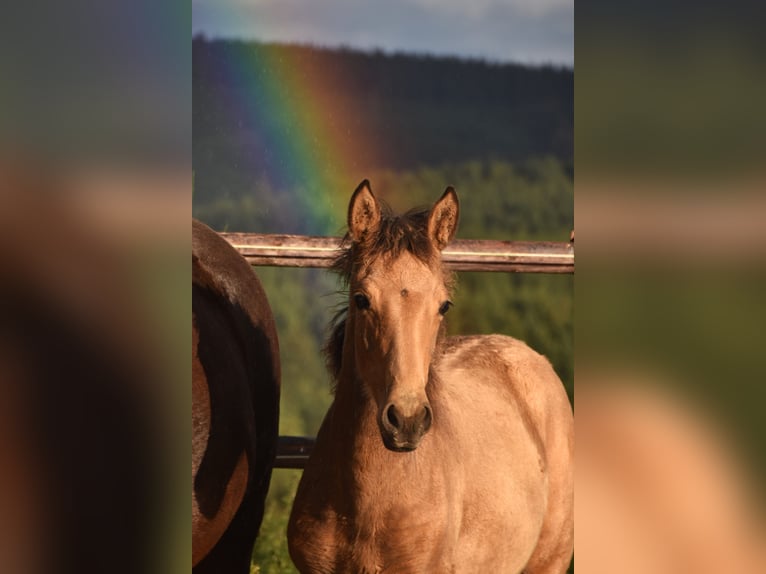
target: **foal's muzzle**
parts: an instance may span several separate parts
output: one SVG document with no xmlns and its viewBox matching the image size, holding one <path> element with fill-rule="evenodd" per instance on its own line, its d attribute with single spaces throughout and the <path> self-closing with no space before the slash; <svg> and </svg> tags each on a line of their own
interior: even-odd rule
<svg viewBox="0 0 766 574">
<path fill-rule="evenodd" d="M 428 402 L 418 403 L 414 408 L 405 410 L 403 406 L 398 406 L 395 402 L 391 402 L 382 410 L 379 422 L 382 437 L 385 447 L 396 452 L 405 452 L 414 450 L 418 445 L 431 426 L 433 417 L 431 408 Z"/>
</svg>

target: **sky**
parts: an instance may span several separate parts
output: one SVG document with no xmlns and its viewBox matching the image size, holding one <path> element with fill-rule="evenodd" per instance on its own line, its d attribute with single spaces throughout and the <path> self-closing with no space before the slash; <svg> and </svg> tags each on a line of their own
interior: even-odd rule
<svg viewBox="0 0 766 574">
<path fill-rule="evenodd" d="M 332 47 L 341 45 L 368 50 L 381 49 L 387 52 L 401 51 L 483 58 L 495 61 L 574 66 L 574 0 L 192 0 L 192 32 L 212 38 L 218 37 L 304 43 Z"/>
</svg>

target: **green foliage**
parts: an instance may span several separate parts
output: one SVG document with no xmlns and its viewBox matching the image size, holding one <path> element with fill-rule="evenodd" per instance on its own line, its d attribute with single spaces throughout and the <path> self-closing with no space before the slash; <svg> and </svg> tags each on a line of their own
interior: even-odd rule
<svg viewBox="0 0 766 574">
<path fill-rule="evenodd" d="M 267 294 L 276 320 L 279 339 L 282 371 L 282 387 L 280 421 L 280 434 L 314 436 L 318 430 L 323 416 L 331 401 L 331 383 L 321 352 L 327 329 L 339 300 L 335 278 L 325 271 L 313 269 L 278 268 L 258 268 L 257 272 Z"/>
<path fill-rule="evenodd" d="M 565 164 L 553 158 L 537 158 L 515 163 L 497 160 L 464 162 L 403 172 L 385 170 L 371 174 L 370 178 L 374 191 L 399 211 L 418 205 L 429 206 L 435 201 L 448 185 L 454 186 L 458 193 L 461 204 L 458 238 L 517 240 L 541 240 L 566 241 L 573 226 L 573 186 L 571 169 Z"/>
</svg>

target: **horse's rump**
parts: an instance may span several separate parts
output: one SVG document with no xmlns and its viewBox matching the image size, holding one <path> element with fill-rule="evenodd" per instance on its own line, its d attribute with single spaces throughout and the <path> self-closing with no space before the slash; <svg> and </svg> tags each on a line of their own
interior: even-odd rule
<svg viewBox="0 0 766 574">
<path fill-rule="evenodd" d="M 196 572 L 215 571 L 248 571 L 252 546 L 262 519 L 264 501 L 276 452 L 280 374 L 278 342 L 273 316 L 260 283 L 248 264 L 229 244 L 209 228 L 195 221 L 193 225 L 192 284 L 193 319 L 193 496 L 193 560 Z"/>
</svg>

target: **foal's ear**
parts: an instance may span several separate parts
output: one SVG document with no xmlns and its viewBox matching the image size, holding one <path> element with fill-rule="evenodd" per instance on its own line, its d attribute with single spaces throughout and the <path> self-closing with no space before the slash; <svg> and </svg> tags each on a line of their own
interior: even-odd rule
<svg viewBox="0 0 766 574">
<path fill-rule="evenodd" d="M 446 190 L 442 196 L 434 205 L 430 212 L 428 222 L 428 233 L 430 238 L 439 250 L 443 250 L 446 246 L 453 238 L 456 232 L 459 218 L 459 203 L 457 195 L 454 189 L 450 186 Z"/>
<path fill-rule="evenodd" d="M 359 184 L 351 198 L 348 210 L 348 227 L 351 238 L 355 242 L 361 241 L 370 234 L 378 230 L 381 217 L 381 212 L 380 207 L 370 188 L 370 183 L 366 179 Z"/>
</svg>

